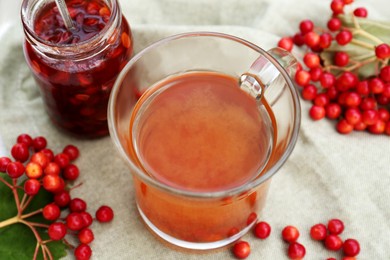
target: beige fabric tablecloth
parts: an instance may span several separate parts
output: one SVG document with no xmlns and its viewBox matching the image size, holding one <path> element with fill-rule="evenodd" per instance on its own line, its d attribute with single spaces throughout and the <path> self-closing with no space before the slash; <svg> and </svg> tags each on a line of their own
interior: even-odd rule
<svg viewBox="0 0 390 260">
<path fill-rule="evenodd" d="M 341 254 L 329 252 L 319 243 L 310 240 L 309 230 L 312 225 L 321 222 L 325 223 L 331 218 L 341 218 L 346 226 L 342 238 L 354 237 L 361 242 L 361 252 L 358 259 L 390 259 L 390 169 L 390 136 L 375 136 L 365 133 L 355 133 L 345 136 L 336 133 L 332 122 L 325 120 L 314 122 L 308 118 L 309 102 L 302 102 L 302 124 L 298 142 L 292 155 L 284 166 L 273 179 L 267 203 L 261 218 L 269 222 L 273 228 L 271 236 L 262 242 L 249 233 L 243 238 L 252 244 L 252 253 L 248 259 L 286 259 L 286 245 L 280 238 L 281 229 L 287 225 L 296 225 L 301 231 L 300 242 L 306 246 L 307 252 L 305 259 L 325 259 L 329 257 L 341 258 Z M 19 17 L 20 0 L 0 0 L 0 135 L 6 149 L 0 148 L 1 153 L 8 152 L 18 133 L 27 132 L 33 136 L 42 135 L 46 136 L 51 147 L 57 151 L 70 142 L 76 145 L 81 149 L 81 156 L 77 162 L 81 170 L 82 187 L 73 191 L 73 196 L 79 196 L 86 199 L 90 211 L 94 212 L 100 204 L 110 204 L 115 211 L 115 221 L 106 225 L 94 224 L 95 238 L 92 245 L 94 259 L 233 259 L 230 250 L 223 250 L 202 254 L 183 253 L 165 247 L 150 234 L 141 222 L 135 206 L 131 175 L 123 162 L 116 153 L 109 137 L 96 140 L 79 140 L 63 134 L 53 127 L 44 111 L 41 98 L 23 57 L 22 48 L 23 34 Z M 136 53 L 156 40 L 176 33 L 189 31 L 208 30 L 227 33 L 242 37 L 266 49 L 275 46 L 281 36 L 290 35 L 297 31 L 299 22 L 306 17 L 324 26 L 330 14 L 328 6 L 331 1 L 289 0 L 195 0 L 120 0 L 123 12 L 131 24 L 134 36 Z M 366 6 L 370 17 L 382 20 L 390 19 L 390 2 L 386 0 L 357 1 L 354 6 Z"/>
</svg>

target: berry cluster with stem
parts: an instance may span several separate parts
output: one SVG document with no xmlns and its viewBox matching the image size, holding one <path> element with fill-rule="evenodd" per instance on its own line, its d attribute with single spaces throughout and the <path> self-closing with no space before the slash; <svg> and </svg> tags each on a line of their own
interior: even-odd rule
<svg viewBox="0 0 390 260">
<path fill-rule="evenodd" d="M 5 174 L 0 175 L 0 182 L 11 190 L 15 201 L 17 212 L 15 216 L 0 222 L 0 229 L 17 223 L 26 225 L 34 235 L 36 242 L 36 246 L 32 259 L 36 260 L 41 253 L 44 259 L 54 259 L 48 244 L 53 241 L 61 241 L 72 249 L 77 260 L 85 260 L 91 257 L 92 251 L 89 245 L 94 239 L 94 234 L 90 227 L 94 219 L 91 214 L 87 212 L 87 204 L 82 198 L 71 198 L 70 191 L 82 184 L 76 185 L 69 189 L 67 184 L 76 180 L 79 176 L 79 168 L 72 162 L 79 157 L 79 149 L 73 145 L 67 145 L 60 153 L 56 154 L 48 148 L 46 138 L 41 136 L 33 138 L 27 134 L 20 134 L 11 150 L 12 159 L 8 157 L 0 157 L 0 172 Z M 36 196 L 42 189 L 51 194 L 53 201 L 38 209 L 26 213 L 27 209 Z M 108 222 L 113 219 L 114 214 L 111 208 L 104 205 L 95 212 L 95 219 L 100 222 Z M 79 243 L 76 247 L 71 245 L 65 237 L 72 235 L 77 236 Z M 46 221 L 42 223 L 31 221 L 30 217 L 41 215 Z M 42 232 L 47 232 L 49 239 L 42 239 Z"/>
<path fill-rule="evenodd" d="M 354 0 L 332 0 L 330 6 L 332 14 L 325 28 L 317 26 L 310 20 L 302 20 L 299 25 L 299 31 L 293 37 L 284 37 L 278 42 L 278 46 L 289 51 L 293 50 L 294 45 L 306 50 L 303 59 L 304 66 L 300 66 L 295 76 L 295 82 L 300 87 L 302 99 L 313 102 L 309 111 L 309 115 L 314 121 L 326 118 L 337 121 L 336 126 L 337 131 L 342 134 L 347 134 L 353 131 L 367 131 L 373 134 L 383 134 L 390 135 L 390 45 L 360 24 L 367 20 L 368 10 L 363 7 L 356 8 L 351 12 L 347 12 L 347 6 L 351 4 Z"/>
</svg>

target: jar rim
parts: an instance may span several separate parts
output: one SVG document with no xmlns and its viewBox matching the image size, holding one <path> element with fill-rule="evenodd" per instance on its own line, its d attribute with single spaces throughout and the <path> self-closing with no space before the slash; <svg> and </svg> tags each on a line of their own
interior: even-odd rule
<svg viewBox="0 0 390 260">
<path fill-rule="evenodd" d="M 44 5 L 39 6 L 37 10 L 33 11 L 35 5 L 41 2 L 46 2 L 41 0 L 23 0 L 21 7 L 21 18 L 24 31 L 27 39 L 32 45 L 42 47 L 45 53 L 49 53 L 60 56 L 65 54 L 65 56 L 75 54 L 75 56 L 84 55 L 90 50 L 99 47 L 101 42 L 105 39 L 104 36 L 111 33 L 113 30 L 117 20 L 121 21 L 119 18 L 121 14 L 120 6 L 117 0 L 108 0 L 111 4 L 110 8 L 111 14 L 109 19 L 103 29 L 98 32 L 97 34 L 90 38 L 76 43 L 65 44 L 61 43 L 54 43 L 43 39 L 35 32 L 33 28 L 34 22 L 31 16 L 31 13 L 34 14 L 41 10 Z M 48 3 L 54 2 L 54 0 L 47 0 Z M 32 4 L 33 6 L 28 5 Z"/>
</svg>

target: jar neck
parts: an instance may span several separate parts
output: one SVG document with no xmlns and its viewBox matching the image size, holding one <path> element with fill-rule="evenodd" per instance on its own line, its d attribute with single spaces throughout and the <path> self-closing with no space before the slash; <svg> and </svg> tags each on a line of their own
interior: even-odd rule
<svg viewBox="0 0 390 260">
<path fill-rule="evenodd" d="M 89 58 L 98 54 L 105 50 L 108 46 L 114 42 L 112 38 L 117 36 L 118 28 L 120 28 L 122 20 L 122 14 L 117 0 L 110 0 L 106 1 L 111 11 L 111 15 L 104 28 L 91 38 L 77 43 L 63 44 L 53 43 L 43 39 L 34 31 L 34 24 L 38 13 L 50 3 L 54 2 L 54 0 L 23 0 L 22 4 L 21 13 L 22 24 L 26 39 L 31 45 L 34 50 L 42 55 L 56 59 L 62 59 L 81 60 Z"/>
</svg>

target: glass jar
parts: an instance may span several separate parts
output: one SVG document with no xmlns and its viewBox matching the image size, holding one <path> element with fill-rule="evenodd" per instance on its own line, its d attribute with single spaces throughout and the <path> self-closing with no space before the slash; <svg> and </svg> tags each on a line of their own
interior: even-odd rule
<svg viewBox="0 0 390 260">
<path fill-rule="evenodd" d="M 108 134 L 107 117 L 107 105 L 111 89 L 118 74 L 131 57 L 133 50 L 133 43 L 131 31 L 128 23 L 122 14 L 117 0 L 70 0 L 66 1 L 69 12 L 76 27 L 75 31 L 66 30 L 54 0 L 23 0 L 21 12 L 22 23 L 25 34 L 24 51 L 25 58 L 40 89 L 46 110 L 53 123 L 60 128 L 81 137 L 98 137 Z"/>
</svg>

